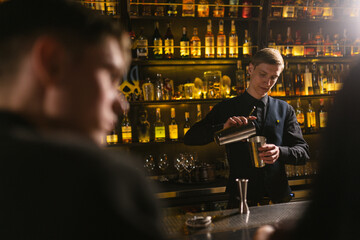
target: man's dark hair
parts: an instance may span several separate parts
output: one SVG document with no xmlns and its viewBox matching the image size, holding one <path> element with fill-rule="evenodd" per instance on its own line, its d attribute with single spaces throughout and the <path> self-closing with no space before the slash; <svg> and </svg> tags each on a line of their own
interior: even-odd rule
<svg viewBox="0 0 360 240">
<path fill-rule="evenodd" d="M 262 63 L 264 63 L 274 65 L 278 65 L 282 67 L 283 70 L 284 66 L 284 62 L 283 58 L 278 50 L 271 48 L 266 48 L 262 49 L 255 54 L 251 60 L 251 62 L 254 66 L 255 67 Z"/>
<path fill-rule="evenodd" d="M 83 47 L 81 46 L 92 45 L 98 43 L 106 36 L 113 36 L 119 39 L 123 32 L 119 24 L 116 24 L 115 21 L 108 17 L 99 15 L 94 11 L 81 6 L 78 2 L 67 0 L 10 0 L 0 4 L 0 79 L 3 75 L 16 72 L 18 66 L 21 59 L 30 49 L 37 37 L 46 34 L 56 37 L 66 48 L 75 53 L 79 53 Z"/>
</svg>

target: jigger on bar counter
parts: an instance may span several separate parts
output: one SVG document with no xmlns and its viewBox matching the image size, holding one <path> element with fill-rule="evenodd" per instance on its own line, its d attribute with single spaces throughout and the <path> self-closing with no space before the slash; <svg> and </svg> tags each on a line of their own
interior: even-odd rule
<svg viewBox="0 0 360 240">
<path fill-rule="evenodd" d="M 250 213 L 249 208 L 247 202 L 247 189 L 248 179 L 236 179 L 237 182 L 239 186 L 240 197 L 240 201 L 239 210 L 240 214 L 245 214 Z"/>
</svg>

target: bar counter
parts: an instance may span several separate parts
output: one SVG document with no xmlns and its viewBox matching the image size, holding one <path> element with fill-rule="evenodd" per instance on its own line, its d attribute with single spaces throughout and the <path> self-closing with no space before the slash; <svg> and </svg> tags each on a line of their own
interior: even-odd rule
<svg viewBox="0 0 360 240">
<path fill-rule="evenodd" d="M 240 214 L 238 209 L 232 209 L 220 211 L 212 211 L 195 214 L 187 213 L 187 214 L 172 216 L 165 216 L 163 219 L 163 229 L 168 239 L 178 240 L 182 239 L 195 240 L 215 240 L 232 239 L 251 240 L 257 228 L 266 224 L 272 224 L 282 220 L 291 219 L 296 219 L 300 217 L 303 211 L 308 204 L 308 201 L 299 201 L 280 204 L 275 204 L 262 206 L 250 207 L 250 213 L 246 214 Z M 189 218 L 195 216 L 212 216 L 212 222 L 209 226 L 202 228 L 194 228 L 186 226 L 185 221 Z"/>
</svg>

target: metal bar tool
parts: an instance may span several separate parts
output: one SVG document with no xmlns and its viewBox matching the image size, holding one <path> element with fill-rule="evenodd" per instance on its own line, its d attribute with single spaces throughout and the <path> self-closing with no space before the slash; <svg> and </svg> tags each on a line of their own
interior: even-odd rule
<svg viewBox="0 0 360 240">
<path fill-rule="evenodd" d="M 247 189 L 248 179 L 236 179 L 237 183 L 238 181 L 240 196 L 240 201 L 239 210 L 240 214 L 246 214 L 250 212 L 249 209 L 247 202 Z"/>
</svg>

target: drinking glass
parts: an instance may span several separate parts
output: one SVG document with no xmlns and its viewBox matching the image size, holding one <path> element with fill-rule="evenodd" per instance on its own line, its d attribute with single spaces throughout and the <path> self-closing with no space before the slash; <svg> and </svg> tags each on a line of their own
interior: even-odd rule
<svg viewBox="0 0 360 240">
<path fill-rule="evenodd" d="M 164 173 L 165 173 L 165 171 L 168 167 L 169 166 L 168 157 L 166 153 L 161 153 L 159 159 L 158 164 L 158 168 L 161 170 L 162 174 L 160 178 L 161 183 L 162 182 L 165 181 L 169 181 L 168 180 Z"/>
<path fill-rule="evenodd" d="M 189 153 L 184 153 L 184 169 L 188 174 L 188 182 L 191 182 L 191 172 L 195 167 L 196 165 L 195 160 L 193 154 Z"/>
<path fill-rule="evenodd" d="M 179 176 L 178 180 L 179 182 L 183 182 L 182 175 L 182 173 L 184 169 L 184 163 L 185 157 L 184 159 L 184 154 L 180 153 L 175 157 L 174 161 L 174 165 L 175 169 L 179 172 Z"/>
<path fill-rule="evenodd" d="M 144 166 L 146 170 L 147 170 L 149 174 L 152 174 L 155 167 L 155 163 L 154 158 L 150 153 L 145 159 L 145 161 Z"/>
<path fill-rule="evenodd" d="M 194 83 L 186 83 L 185 85 L 184 83 L 184 88 L 185 98 L 188 99 L 193 99 L 194 97 Z"/>
</svg>

